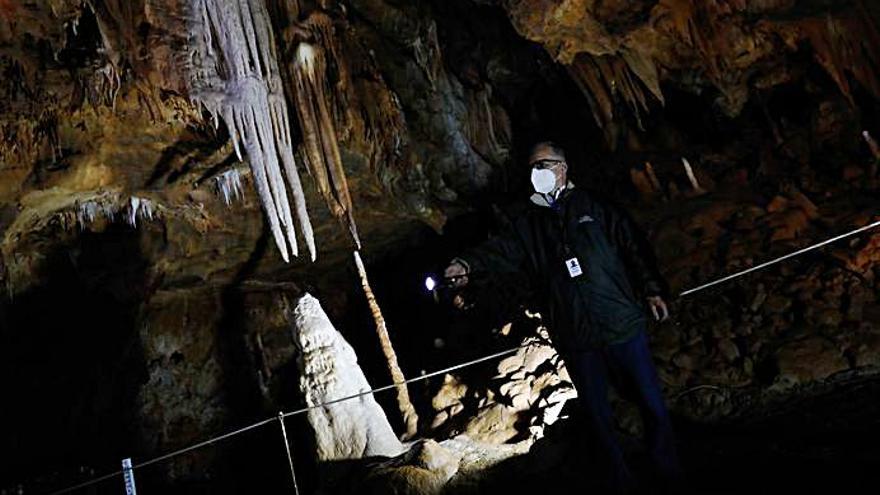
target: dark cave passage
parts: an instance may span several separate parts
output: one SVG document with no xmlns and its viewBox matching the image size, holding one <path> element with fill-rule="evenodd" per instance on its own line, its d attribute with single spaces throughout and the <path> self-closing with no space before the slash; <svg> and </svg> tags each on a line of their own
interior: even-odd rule
<svg viewBox="0 0 880 495">
<path fill-rule="evenodd" d="M 2 301 L 2 338 L 3 388 L 8 391 L 8 400 L 2 410 L 5 445 L 16 455 L 8 456 L 3 485 L 52 473 L 67 479 L 117 464 L 122 458 L 133 454 L 133 443 L 138 437 L 136 395 L 147 377 L 137 316 L 143 298 L 148 291 L 145 275 L 145 264 L 139 252 L 138 233 L 128 228 L 112 228 L 102 233 L 83 232 L 71 243 L 49 254 L 45 282 L 28 292 Z M 71 465 L 74 459 L 82 464 Z M 58 480 L 40 480 L 51 483 Z"/>
</svg>

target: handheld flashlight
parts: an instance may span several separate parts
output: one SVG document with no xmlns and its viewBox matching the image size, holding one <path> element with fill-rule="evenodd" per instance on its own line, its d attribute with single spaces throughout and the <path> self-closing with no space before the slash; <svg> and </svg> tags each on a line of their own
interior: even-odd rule
<svg viewBox="0 0 880 495">
<path fill-rule="evenodd" d="M 441 277 L 432 274 L 426 277 L 424 284 L 426 291 L 431 293 L 435 303 L 446 302 L 451 302 L 465 287 L 458 282 L 469 275 L 461 275 L 449 277 Z"/>
<path fill-rule="evenodd" d="M 438 290 L 454 288 L 458 286 L 457 281 L 465 276 L 440 277 L 428 276 L 425 280 L 425 288 L 430 292 Z"/>
</svg>

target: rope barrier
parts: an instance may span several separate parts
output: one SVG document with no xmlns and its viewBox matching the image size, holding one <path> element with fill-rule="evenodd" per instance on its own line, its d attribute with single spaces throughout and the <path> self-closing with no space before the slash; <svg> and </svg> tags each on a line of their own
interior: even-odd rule
<svg viewBox="0 0 880 495">
<path fill-rule="evenodd" d="M 302 408 L 288 413 L 279 412 L 278 416 L 266 419 L 250 425 L 166 454 L 134 465 L 132 469 L 137 469 L 151 465 L 218 442 L 265 425 L 277 420 L 308 412 L 313 409 L 320 408 L 372 394 L 393 389 L 400 385 L 405 385 L 424 380 L 439 375 L 491 360 L 506 355 L 511 354 L 523 348 L 537 344 L 535 343 L 528 343 L 523 345 L 487 356 L 452 366 L 397 383 L 365 391 L 319 404 Z M 53 492 L 49 495 L 59 495 L 90 486 L 124 474 L 121 470 L 57 491 Z M 295 475 L 292 470 L 295 484 Z"/>
<path fill-rule="evenodd" d="M 325 402 L 325 403 L 305 407 L 285 414 L 285 417 L 301 414 L 313 409 L 321 408 L 338 403 L 358 398 L 375 393 L 393 389 L 401 385 L 405 385 L 424 380 L 439 375 L 498 358 L 505 355 L 512 354 L 523 348 L 537 344 L 535 343 L 529 343 L 523 345 L 480 358 L 419 376 L 399 383 L 395 383 L 375 389 L 364 391 L 359 393 Z"/>
<path fill-rule="evenodd" d="M 115 472 L 72 486 L 52 493 L 52 495 L 59 494 L 67 493 L 99 483 L 118 476 L 121 476 L 125 473 L 121 470 Z"/>
<path fill-rule="evenodd" d="M 400 382 L 369 390 L 316 405 L 309 406 L 286 413 L 280 412 L 276 416 L 172 452 L 134 465 L 132 469 L 139 469 L 221 441 L 278 420 L 281 424 L 283 434 L 295 490 L 298 492 L 291 454 L 283 420 L 288 417 L 368 395 L 385 391 L 478 364 L 511 354 L 541 342 L 531 342 L 513 348 L 452 366 Z M 679 297 L 695 293 L 719 284 L 772 265 L 839 240 L 880 226 L 880 220 L 867 225 L 758 265 L 679 293 Z M 120 470 L 52 493 L 49 495 L 61 495 L 105 481 L 114 477 L 123 475 L 123 471 Z"/>
<path fill-rule="evenodd" d="M 680 297 L 700 291 L 712 286 L 725 282 L 746 274 L 772 265 L 793 257 L 818 248 L 839 240 L 876 227 L 880 225 L 880 221 L 875 222 L 862 227 L 826 240 L 819 243 L 782 256 L 775 259 L 735 273 L 714 281 L 685 291 L 679 294 Z"/>
</svg>

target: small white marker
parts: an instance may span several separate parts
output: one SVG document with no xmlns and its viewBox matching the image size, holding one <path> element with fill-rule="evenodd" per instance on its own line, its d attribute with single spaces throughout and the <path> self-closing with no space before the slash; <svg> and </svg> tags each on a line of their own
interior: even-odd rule
<svg viewBox="0 0 880 495">
<path fill-rule="evenodd" d="M 136 489 L 133 469 L 132 465 L 131 458 L 126 458 L 122 460 L 122 467 L 123 471 L 126 490 L 126 495 L 136 495 Z"/>
</svg>

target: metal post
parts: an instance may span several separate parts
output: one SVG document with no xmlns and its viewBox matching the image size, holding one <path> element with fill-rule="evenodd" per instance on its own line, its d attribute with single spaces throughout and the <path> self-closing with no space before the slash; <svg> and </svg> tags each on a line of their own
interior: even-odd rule
<svg viewBox="0 0 880 495">
<path fill-rule="evenodd" d="M 279 410 L 277 417 L 280 424 L 285 448 L 292 478 L 294 489 L 295 494 L 298 495 L 298 487 L 293 463 L 291 450 L 287 435 L 283 412 Z"/>
</svg>

